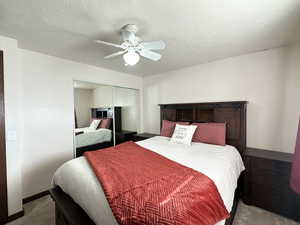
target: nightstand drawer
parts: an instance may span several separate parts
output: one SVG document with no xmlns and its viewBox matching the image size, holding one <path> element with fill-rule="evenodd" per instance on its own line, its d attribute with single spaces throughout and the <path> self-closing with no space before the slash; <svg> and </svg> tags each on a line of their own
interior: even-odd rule
<svg viewBox="0 0 300 225">
<path fill-rule="evenodd" d="M 251 182 L 259 185 L 262 184 L 266 185 L 282 187 L 283 186 L 288 186 L 290 177 L 290 169 L 287 171 L 280 173 L 277 172 L 272 169 L 258 169 L 254 171 L 252 171 L 249 175 L 248 179 L 251 179 Z"/>
<path fill-rule="evenodd" d="M 120 144 L 127 141 L 132 141 L 134 136 L 137 133 L 134 131 L 127 131 L 123 130 L 125 131 L 120 131 L 115 133 L 116 144 Z"/>
<path fill-rule="evenodd" d="M 134 142 L 142 141 L 143 140 L 147 139 L 147 138 L 136 136 L 134 136 L 133 139 Z"/>
<path fill-rule="evenodd" d="M 283 189 L 281 189 L 278 187 L 272 187 L 269 185 L 264 185 L 260 184 L 260 185 L 254 183 L 252 187 L 252 192 L 253 190 L 251 197 L 252 204 L 258 207 L 277 213 L 283 215 L 287 215 L 287 214 L 290 210 L 291 204 L 290 199 L 286 197 L 290 194 L 290 193 L 287 187 Z"/>
<path fill-rule="evenodd" d="M 267 172 L 267 170 L 270 174 L 274 174 L 277 176 L 286 177 L 290 178 L 289 177 L 291 166 L 291 164 L 286 162 L 278 161 L 267 159 L 257 158 L 253 158 L 255 159 L 251 160 L 251 166 L 257 173 L 257 175 L 262 172 Z"/>
</svg>

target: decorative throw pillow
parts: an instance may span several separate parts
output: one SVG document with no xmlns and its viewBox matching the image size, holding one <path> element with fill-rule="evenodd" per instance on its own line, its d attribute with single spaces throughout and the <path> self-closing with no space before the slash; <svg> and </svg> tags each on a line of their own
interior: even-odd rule
<svg viewBox="0 0 300 225">
<path fill-rule="evenodd" d="M 100 128 L 104 128 L 109 129 L 111 125 L 112 120 L 110 119 L 112 118 L 105 118 L 107 119 L 102 119 L 100 126 Z"/>
<path fill-rule="evenodd" d="M 171 142 L 179 144 L 182 144 L 191 145 L 192 138 L 197 127 L 198 126 L 192 125 L 182 125 L 176 124 L 176 126 L 173 134 L 171 140 Z"/>
<path fill-rule="evenodd" d="M 93 119 L 93 120 L 90 125 L 89 128 L 89 129 L 94 130 L 98 129 L 98 127 L 101 121 L 100 119 Z"/>
<path fill-rule="evenodd" d="M 194 142 L 199 142 L 217 145 L 220 145 L 225 146 L 226 144 L 226 123 L 194 123 L 191 125 L 196 125 L 197 127 L 192 140 Z"/>
<path fill-rule="evenodd" d="M 96 118 L 91 118 L 91 121 L 96 120 L 100 120 L 100 122 L 97 128 L 95 129 L 99 129 L 100 127 L 100 126 L 102 119 Z"/>
<path fill-rule="evenodd" d="M 167 120 L 163 120 L 162 123 L 162 127 L 160 135 L 163 136 L 167 137 L 171 137 L 174 131 L 176 124 L 185 125 L 189 125 L 189 123 L 187 122 L 183 122 L 179 121 L 177 122 Z"/>
</svg>

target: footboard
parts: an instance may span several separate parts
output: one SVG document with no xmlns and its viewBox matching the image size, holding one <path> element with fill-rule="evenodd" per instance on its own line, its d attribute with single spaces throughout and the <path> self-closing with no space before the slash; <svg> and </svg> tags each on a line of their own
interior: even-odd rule
<svg viewBox="0 0 300 225">
<path fill-rule="evenodd" d="M 50 194 L 55 203 L 56 225 L 95 225 L 95 224 L 84 211 L 81 207 L 72 200 L 72 198 L 63 192 L 58 186 L 50 190 Z"/>
<path fill-rule="evenodd" d="M 81 207 L 73 201 L 73 200 L 70 196 L 63 192 L 61 188 L 57 186 L 56 188 L 50 189 L 50 194 L 55 203 L 56 225 L 96 225 L 89 217 Z M 230 218 L 227 219 L 225 225 L 231 225 L 233 222 L 237 207 L 240 194 L 239 189 L 240 188 L 238 188 L 235 193 L 234 203 L 232 209 Z"/>
</svg>

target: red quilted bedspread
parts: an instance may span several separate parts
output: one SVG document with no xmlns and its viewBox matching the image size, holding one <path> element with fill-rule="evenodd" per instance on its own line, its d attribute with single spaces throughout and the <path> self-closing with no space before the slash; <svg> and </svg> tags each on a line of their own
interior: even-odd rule
<svg viewBox="0 0 300 225">
<path fill-rule="evenodd" d="M 179 164 L 164 157 L 156 153 L 146 149 L 132 142 L 127 142 L 117 146 L 93 152 L 86 152 L 85 155 L 94 171 L 98 179 L 101 184 L 114 215 L 120 225 L 156 225 L 160 224 L 167 225 L 213 225 L 220 221 L 229 217 L 228 213 L 217 189 L 213 181 L 205 175 L 192 169 Z"/>
</svg>

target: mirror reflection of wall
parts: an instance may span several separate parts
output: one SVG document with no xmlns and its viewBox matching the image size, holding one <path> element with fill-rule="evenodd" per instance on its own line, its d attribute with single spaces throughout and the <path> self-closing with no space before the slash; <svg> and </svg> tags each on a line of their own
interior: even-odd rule
<svg viewBox="0 0 300 225">
<path fill-rule="evenodd" d="M 78 128 L 82 128 L 90 126 L 91 116 L 90 108 L 92 107 L 93 103 L 93 91 L 92 89 L 80 88 L 75 88 L 74 91 L 74 100 L 75 108 L 76 120 L 75 127 Z"/>
<path fill-rule="evenodd" d="M 139 116 L 139 91 L 134 89 L 130 89 L 121 87 L 114 87 L 113 90 L 113 100 L 114 106 L 116 106 L 120 108 L 122 117 L 121 124 L 121 131 L 116 130 L 115 136 L 116 140 L 116 144 L 118 144 L 123 142 L 132 140 L 134 135 L 136 134 L 139 128 L 140 117 Z"/>
<path fill-rule="evenodd" d="M 79 81 L 74 81 L 74 101 L 75 123 L 74 139 L 75 147 L 75 153 L 76 157 L 82 156 L 84 152 L 96 150 L 112 146 L 127 141 L 133 140 L 133 135 L 135 135 L 139 127 L 140 120 L 139 111 L 139 90 L 111 86 Z"/>
<path fill-rule="evenodd" d="M 135 131 L 137 131 L 139 127 L 139 91 L 134 89 L 123 88 L 119 87 L 114 87 L 114 94 L 113 92 L 114 100 L 114 104 L 115 106 L 119 106 L 121 107 L 122 117 L 123 118 L 122 123 L 122 130 Z"/>
<path fill-rule="evenodd" d="M 112 107 L 113 105 L 113 86 L 99 85 L 97 87 L 93 89 L 93 108 L 99 108 Z"/>
</svg>

